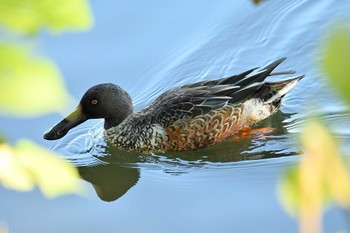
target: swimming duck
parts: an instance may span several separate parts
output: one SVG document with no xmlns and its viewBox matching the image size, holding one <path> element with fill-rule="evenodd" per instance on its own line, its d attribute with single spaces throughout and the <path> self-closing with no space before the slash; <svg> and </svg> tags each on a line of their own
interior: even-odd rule
<svg viewBox="0 0 350 233">
<path fill-rule="evenodd" d="M 304 76 L 291 77 L 283 80 L 272 82 L 264 81 L 268 77 L 274 75 L 292 74 L 294 71 L 272 72 L 286 58 L 281 58 L 262 68 L 257 67 L 233 76 L 214 80 L 197 82 L 170 89 L 156 98 L 150 106 L 138 112 L 134 112 L 130 95 L 117 85 L 109 83 L 99 84 L 90 88 L 83 96 L 76 110 L 43 135 L 46 140 L 53 140 L 61 138 L 66 135 L 69 130 L 89 119 L 104 118 L 104 138 L 111 144 L 121 150 L 145 153 L 158 152 L 194 150 L 215 144 L 233 136 L 246 127 L 250 127 L 268 117 L 277 111 L 285 94 L 299 82 Z"/>
</svg>

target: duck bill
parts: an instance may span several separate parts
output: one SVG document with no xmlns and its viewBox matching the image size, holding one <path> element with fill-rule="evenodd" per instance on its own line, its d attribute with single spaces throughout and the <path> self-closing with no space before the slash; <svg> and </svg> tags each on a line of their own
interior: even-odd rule
<svg viewBox="0 0 350 233">
<path fill-rule="evenodd" d="M 47 132 L 44 135 L 44 139 L 49 140 L 55 140 L 61 138 L 67 134 L 69 130 L 86 121 L 87 120 L 87 116 L 82 112 L 82 109 L 80 105 L 74 111 L 60 122 Z"/>
</svg>

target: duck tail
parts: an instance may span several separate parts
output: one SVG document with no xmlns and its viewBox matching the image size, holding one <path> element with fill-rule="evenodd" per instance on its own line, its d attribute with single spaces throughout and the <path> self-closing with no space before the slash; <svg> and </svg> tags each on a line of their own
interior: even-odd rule
<svg viewBox="0 0 350 233">
<path fill-rule="evenodd" d="M 295 77 L 294 77 L 274 82 L 267 82 L 262 85 L 260 95 L 259 97 L 263 100 L 265 104 L 269 104 L 278 105 L 280 104 L 281 100 L 284 96 L 287 93 L 305 76 L 303 75 Z"/>
</svg>

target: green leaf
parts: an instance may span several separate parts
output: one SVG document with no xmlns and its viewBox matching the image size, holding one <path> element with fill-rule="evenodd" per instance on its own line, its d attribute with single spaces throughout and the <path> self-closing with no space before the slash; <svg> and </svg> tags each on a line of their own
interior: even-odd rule
<svg viewBox="0 0 350 233">
<path fill-rule="evenodd" d="M 292 215 L 295 215 L 299 210 L 300 197 L 299 190 L 299 180 L 298 169 L 297 167 L 293 167 L 287 169 L 278 183 L 278 191 L 279 197 L 286 210 Z"/>
<path fill-rule="evenodd" d="M 68 96 L 63 81 L 59 72 L 55 65 L 48 60 L 35 58 L 29 56 L 28 51 L 13 45 L 0 44 L 0 113 L 4 114 L 20 116 L 35 116 L 46 113 L 60 110 L 67 104 Z"/>
<path fill-rule="evenodd" d="M 7 142 L 6 141 L 5 137 L 1 134 L 1 131 L 0 134 L 0 144 Z"/>
<path fill-rule="evenodd" d="M 15 148 L 14 148 L 6 144 L 0 144 L 0 183 L 9 188 L 21 191 L 29 191 L 33 189 L 36 184 L 46 197 L 54 197 L 65 194 L 74 193 L 79 193 L 81 190 L 81 182 L 79 178 L 78 172 L 75 167 L 52 152 L 41 147 L 28 140 L 20 140 Z"/>
<path fill-rule="evenodd" d="M 30 0 L 32 1 L 24 0 L 0 0 L 0 24 L 8 29 L 18 32 L 28 34 L 37 33 L 40 28 L 47 28 L 56 32 L 63 31 L 69 29 L 87 29 L 91 27 L 92 23 L 92 18 L 87 1 L 85 0 Z"/>
<path fill-rule="evenodd" d="M 329 77 L 331 82 L 337 89 L 343 97 L 348 104 L 350 104 L 350 94 L 349 90 L 350 84 L 350 67 L 349 63 L 350 59 L 350 31 L 348 27 L 342 26 L 344 27 L 339 27 L 333 31 L 324 46 L 324 56 L 322 66 Z"/>
</svg>

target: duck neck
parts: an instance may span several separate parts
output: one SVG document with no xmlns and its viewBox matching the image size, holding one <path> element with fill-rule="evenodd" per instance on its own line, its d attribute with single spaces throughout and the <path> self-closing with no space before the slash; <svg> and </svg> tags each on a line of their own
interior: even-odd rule
<svg viewBox="0 0 350 233">
<path fill-rule="evenodd" d="M 104 126 L 104 127 L 106 130 L 110 128 L 118 126 L 124 119 L 123 120 L 117 119 L 105 119 Z"/>
<path fill-rule="evenodd" d="M 106 130 L 117 126 L 121 123 L 129 116 L 134 113 L 133 112 L 133 108 L 132 101 L 130 96 L 127 92 L 122 89 L 118 87 L 110 100 L 109 104 L 107 104 L 108 108 L 104 109 L 104 117 L 103 117 L 105 120 L 104 127 Z"/>
<path fill-rule="evenodd" d="M 105 118 L 104 127 L 106 130 L 117 126 L 121 123 L 129 116 L 133 113 L 133 109 L 131 105 L 130 107 L 125 109 L 122 113 L 120 112 L 117 114 L 113 114 L 113 117 L 107 118 Z"/>
</svg>

